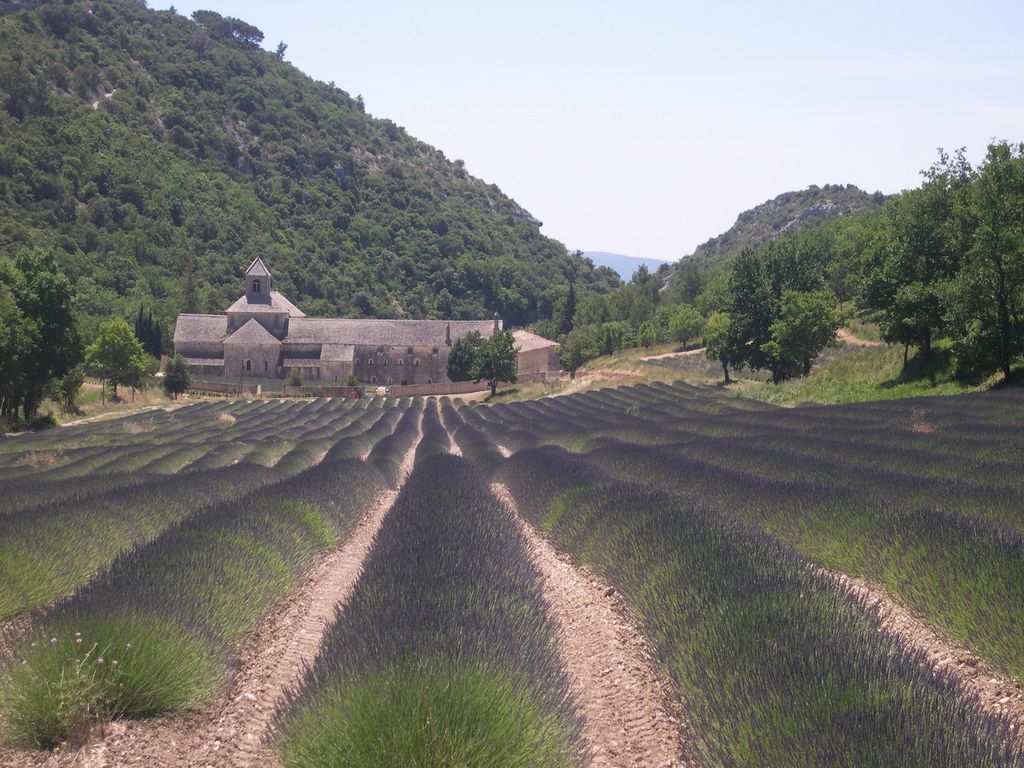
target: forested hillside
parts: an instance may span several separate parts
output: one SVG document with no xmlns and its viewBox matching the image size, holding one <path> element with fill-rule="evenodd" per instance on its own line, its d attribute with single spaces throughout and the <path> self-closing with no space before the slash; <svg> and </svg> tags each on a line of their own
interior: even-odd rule
<svg viewBox="0 0 1024 768">
<path fill-rule="evenodd" d="M 241 21 L 201 11 L 193 21 L 170 11 L 152 11 L 136 0 L 72 0 L 58 3 L 0 3 L 0 252 L 11 257 L 30 250 L 51 251 L 74 287 L 76 311 L 87 341 L 103 317 L 133 317 L 141 303 L 166 327 L 181 310 L 220 311 L 239 295 L 242 271 L 257 254 L 267 261 L 281 290 L 310 314 L 391 317 L 482 317 L 497 311 L 510 323 L 523 323 L 551 315 L 574 277 L 582 288 L 602 289 L 619 282 L 610 271 L 597 270 L 539 231 L 539 222 L 496 187 L 470 176 L 462 163 L 417 140 L 389 120 L 369 117 L 361 98 L 312 79 L 258 45 L 264 33 Z"/>
<path fill-rule="evenodd" d="M 886 197 L 879 192 L 869 194 L 852 185 L 827 185 L 823 187 L 813 185 L 803 190 L 786 192 L 738 215 L 736 223 L 725 232 L 699 245 L 692 255 L 684 258 L 682 264 L 695 264 L 701 267 L 713 266 L 727 260 L 745 249 L 762 247 L 784 233 L 828 220 L 850 216 L 880 208 Z"/>
<path fill-rule="evenodd" d="M 883 341 L 904 347 L 903 377 L 953 375 L 960 381 L 978 383 L 998 372 L 1004 381 L 1014 380 L 1024 361 L 1024 144 L 996 141 L 989 145 L 983 163 L 972 168 L 962 149 L 952 154 L 940 151 L 938 160 L 924 172 L 922 185 L 887 199 L 882 206 L 801 226 L 790 226 L 758 248 L 749 246 L 704 270 L 688 258 L 674 265 L 666 286 L 662 274 L 638 270 L 631 282 L 608 294 L 582 296 L 574 313 L 572 327 L 544 328 L 561 333 L 563 366 L 572 372 L 590 359 L 636 344 L 646 346 L 671 340 L 683 344 L 702 335 L 708 356 L 720 362 L 727 382 L 730 368 L 770 371 L 774 383 L 808 374 L 819 352 L 835 341 L 839 326 L 854 313 L 877 324 Z"/>
</svg>

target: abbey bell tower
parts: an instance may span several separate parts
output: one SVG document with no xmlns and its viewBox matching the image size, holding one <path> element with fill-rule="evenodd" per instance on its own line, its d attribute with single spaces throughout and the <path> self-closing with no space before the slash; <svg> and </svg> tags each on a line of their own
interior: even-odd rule
<svg viewBox="0 0 1024 768">
<path fill-rule="evenodd" d="M 271 276 L 261 259 L 257 257 L 252 263 L 245 273 L 246 287 L 246 298 L 249 304 L 271 304 Z"/>
</svg>

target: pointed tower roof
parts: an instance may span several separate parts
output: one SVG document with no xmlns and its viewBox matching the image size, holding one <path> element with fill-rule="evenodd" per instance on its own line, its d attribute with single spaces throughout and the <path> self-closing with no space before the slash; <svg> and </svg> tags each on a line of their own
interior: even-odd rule
<svg viewBox="0 0 1024 768">
<path fill-rule="evenodd" d="M 260 257 L 257 257 L 246 270 L 245 274 L 248 276 L 269 276 L 271 275 Z"/>
</svg>

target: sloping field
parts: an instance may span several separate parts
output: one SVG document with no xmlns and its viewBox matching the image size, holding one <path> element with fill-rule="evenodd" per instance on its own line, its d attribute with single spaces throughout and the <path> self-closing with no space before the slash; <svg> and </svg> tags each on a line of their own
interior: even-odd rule
<svg viewBox="0 0 1024 768">
<path fill-rule="evenodd" d="M 0 763 L 14 765 L 560 766 L 673 765 L 734 766 L 1024 766 L 1019 728 L 1024 724 L 1024 395 L 1011 391 L 847 406 L 782 409 L 687 386 L 646 385 L 491 407 L 442 400 L 222 402 L 0 440 Z"/>
</svg>

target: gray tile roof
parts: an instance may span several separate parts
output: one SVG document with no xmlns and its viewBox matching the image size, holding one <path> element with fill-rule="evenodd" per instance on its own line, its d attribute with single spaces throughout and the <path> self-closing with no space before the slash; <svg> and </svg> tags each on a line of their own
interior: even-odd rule
<svg viewBox="0 0 1024 768">
<path fill-rule="evenodd" d="M 354 358 L 354 347 L 351 345 L 323 344 L 321 348 L 320 359 L 325 361 L 340 362 L 346 361 L 351 362 Z"/>
<path fill-rule="evenodd" d="M 288 368 L 299 368 L 303 367 L 310 368 L 317 368 L 321 367 L 321 360 L 308 358 L 285 358 L 283 361 L 283 367 Z"/>
<path fill-rule="evenodd" d="M 484 338 L 491 336 L 494 320 L 474 321 L 356 319 L 294 318 L 290 322 L 286 343 L 353 345 L 408 346 L 442 346 L 445 342 L 447 325 L 451 325 L 451 336 L 452 342 L 473 331 L 479 331 Z"/>
<path fill-rule="evenodd" d="M 221 341 L 226 337 L 227 319 L 226 315 L 180 314 L 176 321 L 173 339 L 175 345 L 184 343 L 217 342 Z"/>
<path fill-rule="evenodd" d="M 271 276 L 261 258 L 257 257 L 247 269 L 245 273 L 246 275 L 261 276 Z"/>
<path fill-rule="evenodd" d="M 244 295 L 234 302 L 226 311 L 230 313 L 286 313 L 291 317 L 305 317 L 304 313 L 278 292 L 272 290 L 269 302 L 251 302 Z"/>
<path fill-rule="evenodd" d="M 223 367 L 224 363 L 223 359 L 217 358 L 200 358 L 186 357 L 185 360 L 189 366 L 196 366 Z"/>
<path fill-rule="evenodd" d="M 237 343 L 265 345 L 279 345 L 282 343 L 271 334 L 255 319 L 251 318 L 245 324 L 224 341 L 225 345 Z"/>
<path fill-rule="evenodd" d="M 551 347 L 557 347 L 558 343 L 545 338 L 526 330 L 514 330 L 513 334 L 515 346 L 524 352 Z"/>
</svg>

